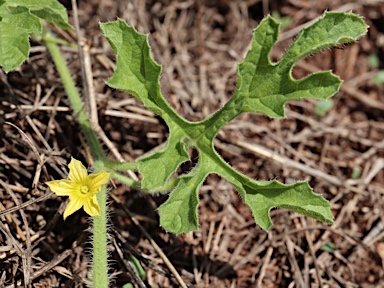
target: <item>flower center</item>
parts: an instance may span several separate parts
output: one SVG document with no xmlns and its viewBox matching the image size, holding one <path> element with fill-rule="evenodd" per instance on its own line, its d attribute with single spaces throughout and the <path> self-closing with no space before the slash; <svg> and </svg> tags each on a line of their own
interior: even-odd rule
<svg viewBox="0 0 384 288">
<path fill-rule="evenodd" d="M 89 187 L 86 185 L 82 185 L 80 188 L 80 192 L 83 194 L 87 194 L 89 191 Z"/>
</svg>

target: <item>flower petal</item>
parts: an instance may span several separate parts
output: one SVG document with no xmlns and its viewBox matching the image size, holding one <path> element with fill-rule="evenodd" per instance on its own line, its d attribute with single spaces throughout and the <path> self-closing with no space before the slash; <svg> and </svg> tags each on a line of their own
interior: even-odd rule
<svg viewBox="0 0 384 288">
<path fill-rule="evenodd" d="M 64 212 L 64 216 L 63 214 L 64 220 L 68 217 L 68 216 L 72 214 L 78 210 L 82 207 L 84 203 L 81 201 L 76 197 L 74 198 L 70 199 L 70 200 Z"/>
<path fill-rule="evenodd" d="M 100 171 L 99 173 L 95 174 L 90 174 L 88 177 L 88 185 L 92 193 L 94 193 L 94 194 L 100 191 L 100 190 L 103 185 L 108 183 L 110 173 L 108 173 L 104 171 Z"/>
<path fill-rule="evenodd" d="M 97 198 L 98 197 L 94 196 L 88 201 L 84 203 L 84 208 L 85 212 L 91 216 L 99 216 L 100 214 L 100 208 L 98 203 Z"/>
<path fill-rule="evenodd" d="M 68 165 L 70 171 L 68 176 L 70 180 L 71 180 L 78 183 L 85 183 L 88 175 L 87 170 L 83 164 L 78 160 L 72 157 L 70 162 Z"/>
<path fill-rule="evenodd" d="M 45 183 L 50 187 L 50 189 L 54 192 L 59 196 L 69 196 L 73 193 L 73 189 L 75 188 L 71 180 L 59 180 L 49 181 Z"/>
</svg>

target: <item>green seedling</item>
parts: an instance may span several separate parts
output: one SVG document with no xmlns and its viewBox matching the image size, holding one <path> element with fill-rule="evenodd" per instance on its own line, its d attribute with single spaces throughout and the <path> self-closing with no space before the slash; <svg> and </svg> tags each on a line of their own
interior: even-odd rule
<svg viewBox="0 0 384 288">
<path fill-rule="evenodd" d="M 373 78 L 373 82 L 378 85 L 380 85 L 384 83 L 384 70 L 381 70 L 376 73 L 376 74 Z"/>
<path fill-rule="evenodd" d="M 359 166 L 355 167 L 354 167 L 351 174 L 351 178 L 354 179 L 358 179 L 360 177 L 361 173 L 361 167 L 357 167 Z"/>
<path fill-rule="evenodd" d="M 138 170 L 143 176 L 142 188 L 151 191 L 158 191 L 169 181 L 171 176 L 182 163 L 189 160 L 188 149 L 195 148 L 199 153 L 199 159 L 195 167 L 189 173 L 172 180 L 175 186 L 167 201 L 159 207 L 160 223 L 165 230 L 178 234 L 198 229 L 198 191 L 206 177 L 212 173 L 217 174 L 229 181 L 239 192 L 243 200 L 252 211 L 256 223 L 267 231 L 272 225 L 269 212 L 272 208 L 278 207 L 288 209 L 327 223 L 332 223 L 333 219 L 328 203 L 322 196 L 314 194 L 306 181 L 300 181 L 288 185 L 275 181 L 255 181 L 238 172 L 224 161 L 213 147 L 214 138 L 224 125 L 242 113 L 247 112 L 261 113 L 271 118 L 281 118 L 285 116 L 284 105 L 288 100 L 296 100 L 305 98 L 320 99 L 327 99 L 338 91 L 342 80 L 328 71 L 314 73 L 303 79 L 297 80 L 292 78 L 291 71 L 296 62 L 306 56 L 325 48 L 354 41 L 368 29 L 361 18 L 351 13 L 327 12 L 317 21 L 301 31 L 291 46 L 279 62 L 271 63 L 269 54 L 278 37 L 279 25 L 270 15 L 262 21 L 253 33 L 252 47 L 243 61 L 238 65 L 238 81 L 234 95 L 221 109 L 205 120 L 198 122 L 189 122 L 181 117 L 177 113 L 167 102 L 161 93 L 159 83 L 161 68 L 151 57 L 147 37 L 141 34 L 121 20 L 100 25 L 102 31 L 116 53 L 117 65 L 114 75 L 108 82 L 111 87 L 125 91 L 138 99 L 148 108 L 163 118 L 168 125 L 170 133 L 167 144 L 164 148 L 137 160 Z"/>
<path fill-rule="evenodd" d="M 378 68 L 379 64 L 380 64 L 380 60 L 379 57 L 375 54 L 370 54 L 368 58 L 368 65 L 372 68 Z"/>
<path fill-rule="evenodd" d="M 334 243 L 329 242 L 325 244 L 321 247 L 321 251 L 322 250 L 326 252 L 333 252 L 335 251 L 335 247 Z"/>
<path fill-rule="evenodd" d="M 280 22 L 280 25 L 281 29 L 287 28 L 292 22 L 292 18 L 289 16 L 287 16 L 281 17 L 280 13 L 278 11 L 274 11 L 272 12 L 272 16 L 276 21 Z"/>
<path fill-rule="evenodd" d="M 319 116 L 323 116 L 329 111 L 333 108 L 333 101 L 331 100 L 320 100 L 322 101 L 318 101 L 315 105 L 315 113 Z"/>
</svg>

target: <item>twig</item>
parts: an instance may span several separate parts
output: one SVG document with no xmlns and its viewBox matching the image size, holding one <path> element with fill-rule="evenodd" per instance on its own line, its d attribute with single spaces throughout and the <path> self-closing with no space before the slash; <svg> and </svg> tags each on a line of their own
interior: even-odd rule
<svg viewBox="0 0 384 288">
<path fill-rule="evenodd" d="M 285 234 L 284 240 L 285 238 L 285 244 L 287 248 L 288 252 L 288 257 L 289 261 L 291 264 L 294 275 L 295 281 L 296 279 L 295 285 L 296 283 L 295 287 L 305 287 L 304 284 L 304 280 L 300 272 L 300 269 L 295 256 L 294 249 L 294 244 L 288 234 Z"/>
<path fill-rule="evenodd" d="M 142 226 L 139 222 L 124 205 L 121 205 L 121 201 L 112 193 L 110 195 L 116 203 L 120 204 L 125 213 L 130 217 L 133 222 L 145 236 L 150 242 L 153 247 L 157 253 L 174 276 L 176 279 L 181 288 L 187 288 L 187 286 L 175 268 L 161 249 L 149 234 Z"/>
<path fill-rule="evenodd" d="M 72 0 L 75 21 L 75 25 L 78 36 L 77 38 L 78 44 L 79 54 L 81 65 L 83 83 L 83 87 L 86 97 L 83 98 L 89 109 L 90 115 L 90 120 L 92 127 L 96 133 L 109 149 L 117 160 L 124 163 L 124 159 L 119 152 L 113 143 L 109 139 L 102 128 L 100 126 L 98 120 L 98 116 L 96 100 L 93 82 L 92 68 L 91 64 L 90 55 L 90 50 L 89 46 L 84 44 L 81 40 L 81 33 L 79 25 L 78 17 L 77 13 L 76 0 Z M 137 180 L 136 175 L 131 171 L 127 171 L 132 179 Z M 82 48 L 84 45 L 84 49 Z"/>
<path fill-rule="evenodd" d="M 14 212 L 24 208 L 35 203 L 37 203 L 45 200 L 51 198 L 51 197 L 55 193 L 51 192 L 49 193 L 48 193 L 35 199 L 32 199 L 28 201 L 16 206 L 3 211 L 0 211 L 0 216 L 6 215 Z"/>
<path fill-rule="evenodd" d="M 20 128 L 13 124 L 9 122 L 5 122 L 5 124 L 7 124 L 17 129 L 22 136 L 22 138 L 24 138 L 30 147 L 31 149 L 34 153 L 36 157 L 38 162 L 41 164 L 44 164 L 41 161 L 39 152 L 38 151 L 35 146 L 34 146 L 32 141 Z"/>
<path fill-rule="evenodd" d="M 309 251 L 313 260 L 313 261 L 315 268 L 315 272 L 319 287 L 323 287 L 323 284 L 322 279 L 320 276 L 320 270 L 317 261 L 316 254 L 315 256 L 316 251 L 314 249 L 313 242 L 310 236 L 309 231 L 310 230 L 305 230 L 304 232 L 308 245 Z M 307 224 L 304 218 L 301 218 L 303 226 L 307 226 Z"/>
<path fill-rule="evenodd" d="M 130 261 L 125 260 L 123 253 L 117 243 L 115 238 L 113 238 L 113 244 L 121 260 L 128 271 L 140 288 L 146 288 L 146 286 L 142 280 L 136 272 Z"/>
<path fill-rule="evenodd" d="M 256 286 L 258 288 L 258 287 L 262 287 L 262 281 L 265 275 L 266 270 L 268 265 L 270 261 L 273 250 L 273 247 L 271 246 L 269 246 L 263 260 L 263 264 L 261 268 L 258 280 Z"/>
<path fill-rule="evenodd" d="M 144 115 L 140 115 L 136 113 L 134 113 L 123 111 L 121 111 L 109 109 L 104 112 L 104 115 L 110 116 L 137 120 L 154 124 L 159 124 L 159 122 L 156 118 L 152 117 L 149 117 Z"/>
<path fill-rule="evenodd" d="M 56 266 L 60 263 L 66 258 L 73 253 L 73 250 L 72 249 L 68 249 L 56 257 L 51 261 L 42 267 L 39 268 L 36 272 L 31 275 L 31 280 L 33 280 L 42 275 L 51 269 Z M 21 281 L 19 281 L 15 284 L 12 284 L 5 287 L 6 288 L 22 287 L 21 286 Z"/>
<path fill-rule="evenodd" d="M 22 254 L 20 255 L 22 259 L 24 276 L 24 286 L 29 288 L 31 281 L 32 258 L 31 253 L 31 237 L 29 229 L 28 221 L 23 209 L 20 209 L 20 214 L 24 225 L 26 237 L 26 247 L 24 251 L 20 246 L 20 251 Z M 16 205 L 20 206 L 20 203 L 18 199 L 12 190 L 7 187 L 6 183 L 4 183 L 0 178 L 0 183 L 12 198 Z"/>
<path fill-rule="evenodd" d="M 84 43 L 82 39 L 82 37 L 79 22 L 78 13 L 76 0 L 71 0 L 72 8 L 73 10 L 74 24 L 76 31 L 77 37 L 78 51 L 82 76 L 83 87 L 84 95 L 86 95 L 89 97 L 82 97 L 88 112 L 92 111 L 89 96 L 90 92 L 90 88 L 87 76 L 87 72 L 85 66 L 84 53 L 83 49 Z M 91 120 L 93 120 L 92 118 L 91 116 Z"/>
<path fill-rule="evenodd" d="M 282 156 L 269 149 L 257 144 L 252 144 L 239 140 L 235 144 L 246 149 L 247 150 L 256 154 L 266 157 L 284 165 L 292 167 L 300 170 L 308 174 L 325 180 L 334 185 L 341 187 L 345 187 L 356 193 L 360 194 L 364 194 L 364 192 L 357 188 L 346 185 L 343 181 L 336 177 L 328 174 L 319 170 L 317 170 L 308 166 L 294 161 L 284 156 Z"/>
</svg>

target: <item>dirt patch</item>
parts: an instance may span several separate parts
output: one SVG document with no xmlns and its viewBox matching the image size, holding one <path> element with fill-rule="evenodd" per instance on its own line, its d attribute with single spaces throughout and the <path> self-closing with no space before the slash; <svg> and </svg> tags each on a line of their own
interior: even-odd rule
<svg viewBox="0 0 384 288">
<path fill-rule="evenodd" d="M 162 92 L 181 115 L 192 121 L 203 119 L 222 106 L 232 96 L 236 83 L 236 68 L 249 48 L 252 30 L 267 13 L 277 12 L 288 21 L 272 53 L 274 62 L 281 57 L 298 32 L 297 28 L 320 16 L 326 10 L 352 11 L 361 15 L 370 27 L 368 35 L 355 43 L 312 55 L 295 65 L 294 76 L 300 78 L 314 71 L 331 69 L 345 81 L 340 92 L 332 98 L 333 106 L 323 117 L 316 113 L 316 102 L 311 100 L 291 102 L 287 105 L 287 119 L 273 120 L 254 114 L 245 114 L 228 124 L 218 136 L 215 146 L 219 153 L 238 170 L 253 178 L 263 180 L 275 179 L 287 183 L 300 179 L 308 179 L 315 192 L 321 194 L 331 202 L 335 221 L 334 226 L 327 226 L 297 214 L 278 209 L 271 211 L 274 225 L 268 234 L 256 225 L 249 210 L 231 185 L 214 175 L 208 177 L 200 192 L 200 230 L 175 237 L 159 228 L 156 209 L 167 197 L 146 195 L 115 182 L 111 191 L 121 203 L 111 202 L 112 236 L 121 246 L 111 245 L 111 270 L 116 288 L 133 281 L 117 252 L 117 247 L 136 256 L 146 270 L 148 287 L 180 287 L 146 235 L 127 216 L 122 207 L 129 209 L 166 255 L 189 287 L 384 287 L 383 257 L 384 249 L 383 195 L 384 191 L 384 107 L 383 84 L 375 81 L 377 71 L 384 68 L 384 7 L 382 1 L 260 1 L 167 1 L 92 1 L 79 1 L 79 19 L 83 35 L 90 46 L 94 85 L 100 124 L 108 138 L 124 159 L 133 160 L 165 142 L 168 131 L 162 120 L 147 111 L 131 96 L 109 88 L 104 82 L 111 76 L 115 58 L 97 24 L 122 18 L 141 32 L 148 33 L 154 58 L 163 65 Z M 21 209 L 1 217 L 0 287 L 21 287 L 27 269 L 34 287 L 85 287 L 90 261 L 88 224 L 86 215 L 82 211 L 63 221 L 62 214 L 66 200 L 52 195 L 47 199 L 41 198 L 49 192 L 44 181 L 66 178 L 68 161 L 71 155 L 91 166 L 89 152 L 72 113 L 59 77 L 45 47 L 33 41 L 30 60 L 15 71 L 5 74 L 1 71 L 0 152 L 0 197 L 3 210 L 25 204 Z M 78 87 L 82 87 L 78 50 L 61 47 Z M 52 30 L 61 37 L 75 43 L 74 33 Z M 62 2 L 67 5 L 72 23 L 73 14 L 68 0 Z M 111 158 L 116 157 L 105 142 L 105 148 Z M 183 168 L 190 169 L 194 163 L 189 163 Z M 258 144 L 251 149 L 247 143 Z"/>
</svg>

